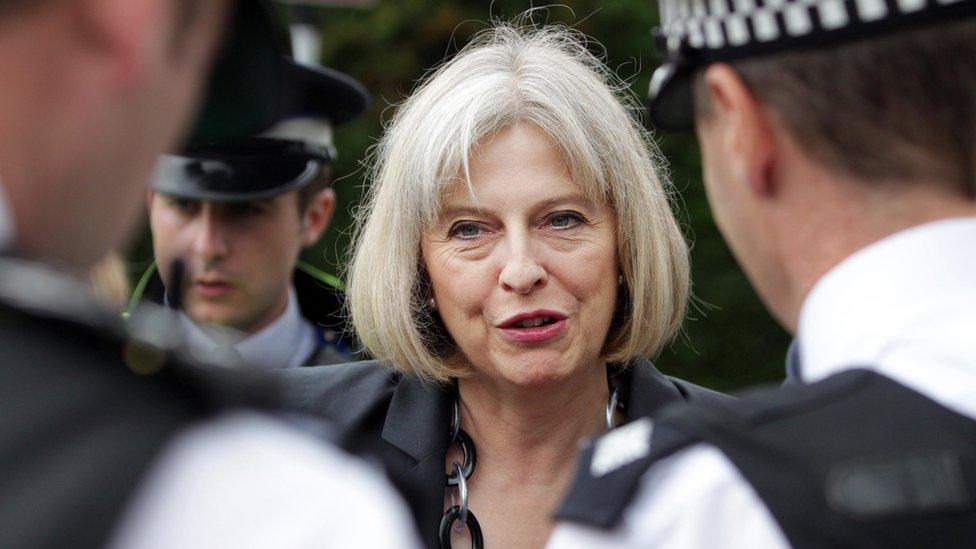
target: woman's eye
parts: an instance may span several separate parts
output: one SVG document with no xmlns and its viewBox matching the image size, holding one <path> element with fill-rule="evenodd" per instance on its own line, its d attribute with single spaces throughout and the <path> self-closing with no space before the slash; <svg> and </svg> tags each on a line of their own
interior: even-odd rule
<svg viewBox="0 0 976 549">
<path fill-rule="evenodd" d="M 463 239 L 468 239 L 476 237 L 480 235 L 482 231 L 480 227 L 472 223 L 456 224 L 451 230 L 450 236 L 455 237 L 459 237 Z"/>
<path fill-rule="evenodd" d="M 583 220 L 581 216 L 575 213 L 569 212 L 561 212 L 550 216 L 549 221 L 550 226 L 561 229 L 573 227 L 583 222 Z"/>
</svg>

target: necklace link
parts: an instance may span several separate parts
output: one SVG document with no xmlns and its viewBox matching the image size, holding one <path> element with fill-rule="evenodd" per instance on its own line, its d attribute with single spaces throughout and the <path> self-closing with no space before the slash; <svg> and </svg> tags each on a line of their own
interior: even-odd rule
<svg viewBox="0 0 976 549">
<path fill-rule="evenodd" d="M 468 521 L 468 492 L 466 478 L 462 473 L 461 468 L 461 464 L 455 461 L 454 464 L 455 470 L 455 474 L 458 480 L 458 491 L 460 502 L 454 502 L 459 508 L 458 523 L 455 527 L 455 531 L 460 532 Z M 455 499 L 452 493 L 452 502 Z"/>
<path fill-rule="evenodd" d="M 615 427 L 613 419 L 614 419 L 614 413 L 620 406 L 620 387 L 614 387 L 608 401 L 605 414 L 607 431 L 611 430 Z"/>
<path fill-rule="evenodd" d="M 451 487 L 457 487 L 457 498 L 451 493 L 452 505 L 443 516 L 439 528 L 439 538 L 441 548 L 451 548 L 451 530 L 458 532 L 467 527 L 471 537 L 472 547 L 479 549 L 483 548 L 483 536 L 480 525 L 474 513 L 470 511 L 468 504 L 468 495 L 467 480 L 473 473 L 476 463 L 476 450 L 472 439 L 460 426 L 460 409 L 459 400 L 456 396 L 453 403 L 451 423 L 449 431 L 451 444 L 457 443 L 461 449 L 463 458 L 461 463 L 453 462 L 453 471 L 446 476 L 446 486 Z"/>
<path fill-rule="evenodd" d="M 460 428 L 460 410 L 459 397 L 455 396 L 453 404 L 449 432 L 451 445 L 457 443 L 461 449 L 463 458 L 461 464 L 454 460 L 452 473 L 446 475 L 446 483 L 448 487 L 457 487 L 457 499 L 454 493 L 451 494 L 452 505 L 443 515 L 439 529 L 439 540 L 441 549 L 451 548 L 451 530 L 458 532 L 467 527 L 471 536 L 472 547 L 483 549 L 483 534 L 479 523 L 474 513 L 470 511 L 469 505 L 467 481 L 473 473 L 476 463 L 476 452 L 474 442 L 466 432 Z M 617 386 L 612 391 L 605 410 L 607 431 L 614 429 L 614 412 L 621 407 L 620 390 Z"/>
<path fill-rule="evenodd" d="M 476 464 L 476 453 L 475 446 L 472 439 L 464 430 L 460 428 L 460 405 L 456 397 L 453 406 L 452 419 L 450 429 L 450 444 L 457 443 L 460 447 L 463 457 L 462 464 L 449 474 L 447 476 L 447 486 L 458 486 L 461 478 L 468 479 L 474 471 Z"/>
</svg>

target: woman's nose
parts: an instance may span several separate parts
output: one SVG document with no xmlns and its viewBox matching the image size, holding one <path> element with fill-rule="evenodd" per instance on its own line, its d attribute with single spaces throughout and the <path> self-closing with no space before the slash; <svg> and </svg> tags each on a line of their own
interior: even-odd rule
<svg viewBox="0 0 976 549">
<path fill-rule="evenodd" d="M 499 276 L 499 282 L 505 289 L 521 294 L 528 294 L 537 286 L 543 285 L 547 279 L 548 273 L 536 256 L 530 242 L 516 242 L 508 246 L 508 252 Z"/>
</svg>

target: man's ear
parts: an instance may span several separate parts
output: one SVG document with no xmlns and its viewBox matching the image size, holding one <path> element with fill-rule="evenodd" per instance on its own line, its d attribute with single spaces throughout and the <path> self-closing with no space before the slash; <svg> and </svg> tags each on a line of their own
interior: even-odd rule
<svg viewBox="0 0 976 549">
<path fill-rule="evenodd" d="M 302 230 L 301 235 L 302 247 L 307 247 L 312 245 L 319 239 L 330 223 L 334 211 L 336 200 L 336 194 L 332 188 L 325 188 L 314 195 L 305 210 L 302 221 Z"/>
<path fill-rule="evenodd" d="M 73 2 L 74 17 L 81 39 L 88 51 L 100 56 L 105 61 L 115 89 L 125 89 L 139 83 L 146 75 L 153 58 L 163 54 L 162 48 L 166 47 L 165 37 L 172 29 L 162 28 L 161 22 L 173 20 L 172 14 L 166 11 L 174 9 L 167 0 L 78 0 Z"/>
<path fill-rule="evenodd" d="M 717 141 L 728 158 L 728 165 L 739 181 L 746 181 L 754 192 L 769 194 L 775 192 L 775 183 L 771 177 L 775 160 L 775 133 L 767 110 L 732 67 L 723 63 L 717 63 L 709 66 L 705 71 L 703 78 L 709 103 L 708 122 L 712 131 L 718 131 Z"/>
</svg>

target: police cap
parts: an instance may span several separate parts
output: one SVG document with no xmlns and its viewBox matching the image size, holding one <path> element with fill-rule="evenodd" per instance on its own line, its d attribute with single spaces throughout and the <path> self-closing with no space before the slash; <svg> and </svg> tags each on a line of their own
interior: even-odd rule
<svg viewBox="0 0 976 549">
<path fill-rule="evenodd" d="M 290 53 L 287 31 L 282 21 L 276 18 L 273 6 L 268 0 L 237 0 L 212 69 L 202 105 L 189 139 L 190 144 L 240 139 L 266 129 L 281 118 L 286 103 L 288 81 L 282 57 Z"/>
<path fill-rule="evenodd" d="M 285 118 L 268 131 L 247 139 L 192 143 L 180 153 L 162 156 L 151 184 L 157 192 L 186 199 L 219 202 L 229 202 L 266 199 L 305 186 L 319 176 L 322 166 L 334 160 L 335 150 L 332 141 L 332 125 L 350 120 L 364 111 L 369 101 L 368 93 L 361 84 L 347 75 L 331 69 L 300 64 L 291 59 L 283 59 L 288 85 L 285 95 L 287 108 L 281 113 Z"/>
<path fill-rule="evenodd" d="M 820 48 L 885 32 L 976 14 L 976 0 L 660 0 L 660 27 L 655 30 L 655 41 L 665 60 L 653 74 L 650 86 L 650 118 L 655 127 L 668 132 L 692 129 L 694 122 L 692 79 L 695 71 L 713 62 L 727 61 L 804 48 Z"/>
</svg>

